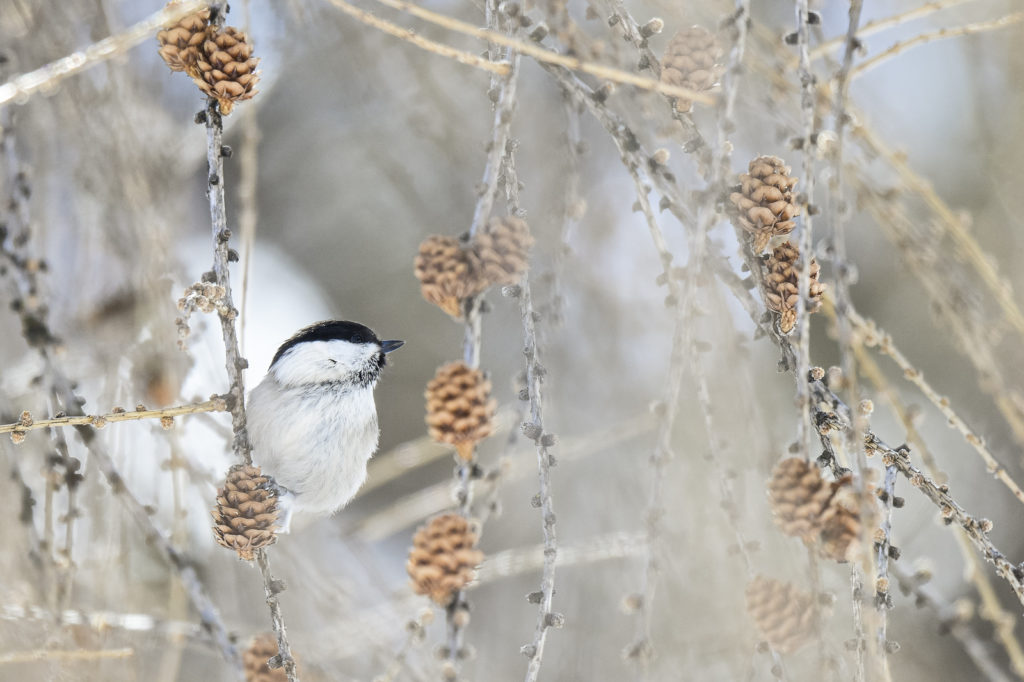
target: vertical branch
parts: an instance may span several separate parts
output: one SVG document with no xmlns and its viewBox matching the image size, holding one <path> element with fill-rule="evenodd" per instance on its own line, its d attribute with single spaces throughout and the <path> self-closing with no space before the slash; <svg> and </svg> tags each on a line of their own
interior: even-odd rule
<svg viewBox="0 0 1024 682">
<path fill-rule="evenodd" d="M 469 231 L 470 239 L 484 229 L 491 216 L 498 190 L 498 182 L 510 143 L 511 122 L 515 111 L 519 60 L 517 55 L 509 53 L 510 66 L 505 76 L 492 72 L 488 95 L 494 103 L 491 136 L 487 148 L 487 155 L 478 197 Z M 479 367 L 482 338 L 482 315 L 486 305 L 481 294 L 464 301 L 463 315 L 465 320 L 463 351 L 465 365 L 475 369 Z M 464 619 L 458 615 L 466 609 L 464 591 L 459 590 L 446 611 L 447 649 L 447 666 L 449 671 L 456 672 L 463 641 Z M 460 458 L 456 470 L 456 498 L 459 502 L 460 513 L 468 516 L 473 504 L 473 479 L 475 466 L 475 451 L 469 461 Z M 485 24 L 492 30 L 498 30 L 503 19 L 496 0 L 485 0 Z M 488 43 L 488 57 L 491 62 L 502 61 L 501 51 L 495 43 Z"/>
<path fill-rule="evenodd" d="M 553 458 L 547 450 L 554 442 L 554 437 L 544 432 L 542 409 L 543 397 L 541 386 L 545 371 L 541 363 L 528 272 L 523 276 L 520 295 L 520 305 L 524 336 L 524 354 L 526 358 L 527 389 L 529 398 L 529 420 L 522 425 L 524 433 L 536 443 L 537 451 L 539 493 L 533 502 L 541 511 L 543 539 L 543 564 L 540 595 L 535 596 L 539 604 L 537 624 L 532 642 L 522 648 L 522 652 L 530 658 L 525 678 L 526 682 L 538 681 L 548 629 L 552 627 L 561 627 L 564 622 L 564 615 L 552 611 L 557 551 L 556 520 L 552 496 L 550 473 Z"/>
<path fill-rule="evenodd" d="M 223 305 L 218 310 L 225 349 L 225 365 L 229 382 L 227 405 L 232 417 L 233 440 L 232 445 L 236 458 L 248 464 L 252 464 L 251 447 L 246 424 L 244 379 L 243 372 L 249 364 L 241 355 L 235 323 L 238 311 L 233 306 L 228 263 L 238 259 L 237 253 L 229 247 L 230 231 L 227 226 L 225 194 L 224 157 L 229 153 L 223 144 L 223 121 L 216 98 L 207 98 L 207 108 L 196 119 L 205 124 L 207 132 L 208 183 L 207 187 L 214 251 L 213 269 L 202 278 L 212 277 L 212 281 L 224 289 Z M 266 551 L 260 548 L 255 555 L 263 578 L 266 598 L 279 651 L 274 661 L 284 668 L 289 682 L 297 682 L 298 677 L 277 595 L 286 588 L 284 583 L 273 577 Z M 223 24 L 225 5 L 217 5 L 211 8 L 211 21 L 218 26 Z"/>
<path fill-rule="evenodd" d="M 287 638 L 286 627 L 277 595 L 285 589 L 284 581 L 273 578 L 266 549 L 262 548 L 256 551 L 256 560 L 263 578 L 266 601 L 270 611 L 273 630 L 276 636 L 279 652 L 271 661 L 271 668 L 283 667 L 289 682 L 298 682 L 298 677 L 295 661 L 291 654 L 289 642 Z"/>
<path fill-rule="evenodd" d="M 234 252 L 227 246 L 231 235 L 227 227 L 224 181 L 224 148 L 222 143 L 223 123 L 216 99 L 210 97 L 203 117 L 207 127 L 208 192 L 214 247 L 214 261 L 211 273 L 214 282 L 224 288 L 224 307 L 219 309 L 223 341 L 225 345 L 225 364 L 229 381 L 227 404 L 232 417 L 233 437 L 233 449 L 236 457 L 251 465 L 251 444 L 248 436 L 244 403 L 244 381 L 242 372 L 249 364 L 240 354 L 235 323 L 237 312 L 233 307 L 228 266 Z M 284 583 L 273 577 L 265 550 L 261 549 L 257 551 L 257 562 L 263 578 L 267 603 L 271 614 L 271 620 L 279 648 L 279 662 L 285 669 L 289 682 L 296 682 L 298 678 L 277 596 L 284 588 Z"/>
<path fill-rule="evenodd" d="M 800 241 L 801 265 L 798 286 L 798 297 L 796 313 L 799 334 L 796 375 L 796 395 L 800 416 L 798 424 L 798 441 L 806 458 L 812 453 L 811 414 L 807 382 L 810 368 L 810 326 L 807 312 L 810 283 L 810 266 L 812 255 L 812 217 L 816 209 L 813 204 L 814 186 L 814 144 L 816 80 L 811 70 L 809 54 L 808 0 L 796 0 L 797 43 L 799 54 L 799 73 L 801 85 L 801 108 L 803 124 L 803 178 L 805 183 L 802 228 Z"/>
<path fill-rule="evenodd" d="M 214 258 L 212 271 L 203 275 L 204 282 L 210 279 L 225 289 L 223 313 L 219 314 L 225 350 L 225 365 L 229 382 L 227 404 L 232 417 L 233 439 L 233 450 L 237 459 L 251 465 L 251 445 L 248 435 L 244 403 L 245 399 L 244 379 L 242 372 L 248 365 L 247 361 L 241 356 L 235 324 L 237 312 L 233 305 L 228 262 L 238 257 L 228 245 L 231 234 L 227 226 L 224 180 L 224 168 L 223 123 L 216 99 L 210 97 L 206 109 L 198 118 L 206 125 L 207 139 L 208 182 L 207 186 L 214 250 Z"/>
<path fill-rule="evenodd" d="M 243 355 L 245 350 L 245 326 L 247 322 L 247 307 L 249 295 L 249 278 L 258 218 L 256 196 L 258 181 L 258 148 L 261 138 L 255 107 L 246 107 L 241 114 L 242 142 L 239 158 L 240 174 L 238 195 L 240 207 L 239 222 L 241 237 L 241 285 L 239 323 L 240 348 Z M 250 0 L 245 0 L 243 5 L 244 17 L 244 31 L 249 35 L 250 15 Z"/>
<path fill-rule="evenodd" d="M 891 541 L 892 517 L 895 495 L 895 484 L 897 473 L 895 466 L 887 466 L 885 469 L 882 490 L 879 496 L 883 505 L 882 521 L 874 541 L 876 569 L 875 590 L 875 605 L 879 615 L 877 627 L 877 646 L 879 652 L 888 652 L 890 645 L 887 639 L 887 610 L 892 607 L 892 598 L 890 594 L 889 563 L 890 556 L 899 556 Z"/>
</svg>

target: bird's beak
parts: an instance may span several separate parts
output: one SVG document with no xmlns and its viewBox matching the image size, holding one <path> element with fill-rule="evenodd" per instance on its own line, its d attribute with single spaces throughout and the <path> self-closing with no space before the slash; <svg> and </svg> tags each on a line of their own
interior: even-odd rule
<svg viewBox="0 0 1024 682">
<path fill-rule="evenodd" d="M 398 349 L 399 348 L 404 345 L 405 342 L 401 340 L 386 340 L 381 342 L 381 351 L 386 354 Z"/>
</svg>

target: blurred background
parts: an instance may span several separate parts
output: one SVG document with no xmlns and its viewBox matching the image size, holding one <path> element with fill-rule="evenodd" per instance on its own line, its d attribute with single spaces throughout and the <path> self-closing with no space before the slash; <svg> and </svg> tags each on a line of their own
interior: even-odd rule
<svg viewBox="0 0 1024 682">
<path fill-rule="evenodd" d="M 812 572 L 804 546 L 773 527 L 764 481 L 798 436 L 793 374 L 777 372 L 779 352 L 717 280 L 702 285 L 690 326 L 709 385 L 713 434 L 710 438 L 691 372 L 683 379 L 671 442 L 674 457 L 660 470 L 651 465 L 670 373 L 673 315 L 633 182 L 602 122 L 568 102 L 553 76 L 523 57 L 513 129 L 522 209 L 536 239 L 530 274 L 545 369 L 544 427 L 558 436 L 552 480 L 559 549 L 554 604 L 566 626 L 548 632 L 542 680 L 855 679 L 850 567 L 825 561 Z M 231 270 L 251 387 L 262 377 L 277 346 L 301 326 L 327 318 L 359 320 L 383 337 L 404 339 L 376 390 L 383 435 L 365 489 L 349 507 L 272 547 L 275 571 L 289 586 L 280 599 L 303 680 L 440 679 L 445 613 L 410 591 L 404 566 L 413 531 L 431 515 L 452 507 L 453 453 L 425 436 L 423 390 L 438 365 L 462 357 L 463 327 L 423 300 L 411 266 L 419 243 L 430 234 L 459 235 L 471 225 L 493 120 L 489 75 L 373 30 L 323 0 L 235 1 L 227 22 L 248 29 L 260 60 L 259 94 L 226 118 L 228 223 L 243 260 Z M 843 174 L 848 256 L 858 275 L 850 293 L 857 311 L 878 323 L 1018 481 L 1024 461 L 1024 355 L 1019 324 L 1022 243 L 1015 197 L 1024 99 L 1021 13 L 1011 0 L 920 1 L 864 2 L 861 25 L 899 15 L 904 19 L 865 35 L 855 65 L 915 37 L 919 43 L 852 77 Z M 25 251 L 47 262 L 35 295 L 59 341 L 54 352 L 91 413 L 201 401 L 227 388 L 218 320 L 195 315 L 185 351 L 177 348 L 176 299 L 212 265 L 203 126 L 192 121 L 205 102 L 186 77 L 169 72 L 151 39 L 4 110 L 4 211 L 28 215 Z M 85 475 L 73 499 L 51 484 L 55 436 L 39 430 L 17 447 L 3 436 L 0 459 L 13 476 L 0 478 L 0 679 L 81 680 L 230 679 L 231 673 L 188 605 L 174 572 L 140 531 L 71 431 L 66 444 Z M 542 541 L 535 448 L 519 434 L 523 336 L 518 302 L 492 290 L 484 319 L 481 364 L 493 381 L 501 428 L 480 449 L 480 467 L 505 472 L 491 492 L 479 544 L 487 556 L 472 590 L 460 680 L 519 679 L 538 614 L 524 596 L 539 589 Z M 894 590 L 888 629 L 893 680 L 1024 678 L 1017 597 L 926 498 L 900 479 L 892 535 L 905 574 L 931 572 L 930 601 Z M 179 418 L 170 432 L 154 422 L 117 423 L 97 433 L 128 486 L 192 563 L 239 642 L 270 628 L 259 572 L 213 543 L 208 512 L 231 459 L 227 414 Z M 783 40 L 796 26 L 791 2 L 754 0 L 736 104 L 731 169 L 736 175 L 759 153 L 784 157 L 804 188 L 797 50 Z M 995 523 L 990 538 L 1013 562 L 1022 558 L 1021 505 L 889 359 L 869 351 L 883 384 L 860 380 L 876 407 L 870 427 L 893 446 L 909 438 L 887 395 L 918 412 L 916 426 L 958 503 Z M 0 81 L 33 70 L 126 28 L 161 8 L 159 2 L 6 0 L 0 5 Z M 524 2 L 521 12 L 550 26 L 567 6 L 571 30 L 554 30 L 544 44 L 633 72 L 641 55 L 610 15 L 665 21 L 648 45 L 658 57 L 676 31 L 697 23 L 714 31 L 735 7 L 725 1 Z M 757 647 L 762 638 L 743 606 L 749 572 L 743 552 L 758 574 L 792 582 L 831 603 L 821 637 L 777 661 Z M 604 104 L 626 122 L 647 154 L 664 147 L 681 194 L 696 209 L 706 183 L 664 96 L 629 86 L 616 86 Z M 58 411 L 46 388 L 48 372 L 4 299 L 0 407 L 5 423 Z M 841 207 L 832 179 L 835 122 L 824 99 L 817 120 L 814 240 L 826 283 L 834 278 L 826 254 Z M 826 88 L 841 59 L 849 3 L 822 1 L 810 36 L 818 87 Z M 360 7 L 430 38 L 478 55 L 487 45 L 368 1 Z M 823 312 L 813 317 L 811 363 L 826 368 L 841 362 L 834 329 Z M 720 213 L 711 229 L 709 254 L 743 277 L 734 230 Z M 656 215 L 678 266 L 688 262 L 688 229 L 665 210 Z M 425 7 L 483 26 L 479 3 L 443 1 Z M 697 104 L 691 120 L 714 145 L 717 112 Z M 124 656 L 80 660 L 37 652 L 120 650 Z M 922 40 L 940 29 L 973 25 L 964 35 Z M 651 618 L 649 646 L 636 653 L 645 613 Z M 652 513 L 662 521 L 653 547 L 646 542 Z M 656 592 L 644 592 L 650 559 L 656 566 Z M 24 184 L 31 192 L 20 209 L 10 200 Z M 255 226 L 251 249 L 239 237 Z M 637 594 L 653 598 L 637 613 Z"/>
</svg>

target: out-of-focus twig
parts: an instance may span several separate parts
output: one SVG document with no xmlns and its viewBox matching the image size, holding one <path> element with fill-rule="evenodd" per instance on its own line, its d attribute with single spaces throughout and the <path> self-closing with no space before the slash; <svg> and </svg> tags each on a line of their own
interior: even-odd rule
<svg viewBox="0 0 1024 682">
<path fill-rule="evenodd" d="M 797 346 L 796 389 L 798 410 L 800 414 L 798 425 L 798 442 L 805 457 L 811 457 L 812 445 L 810 418 L 811 411 L 806 380 L 810 369 L 810 320 L 807 314 L 810 288 L 810 275 L 813 244 L 812 235 L 813 215 L 816 211 L 814 204 L 815 169 L 814 165 L 815 143 L 815 76 L 811 69 L 809 50 L 808 0 L 795 0 L 797 46 L 799 57 L 800 101 L 801 105 L 803 166 L 803 212 L 800 236 L 800 252 L 801 264 L 798 281 L 798 296 L 796 312 L 798 339 Z"/>
<path fill-rule="evenodd" d="M 198 611 L 201 623 L 213 636 L 226 660 L 233 666 L 237 675 L 242 676 L 241 658 L 214 604 L 207 594 L 204 586 L 191 561 L 174 547 L 168 536 L 157 527 L 146 506 L 140 502 L 126 486 L 110 455 L 97 441 L 95 430 L 87 426 L 77 426 L 76 430 L 79 437 L 88 449 L 93 461 L 105 477 L 111 488 L 145 536 L 146 542 L 154 545 L 176 570 L 194 608 Z M 64 395 L 65 405 L 78 405 L 74 395 L 70 391 Z"/>
<path fill-rule="evenodd" d="M 851 80 L 862 76 L 868 71 L 901 54 L 913 47 L 944 39 L 1001 29 L 1024 20 L 1024 12 L 1017 12 L 989 21 L 979 22 L 951 28 L 943 28 L 932 32 L 922 33 L 903 41 L 897 42 L 883 52 L 858 64 L 850 73 Z"/>
<path fill-rule="evenodd" d="M 11 664 L 23 664 L 41 661 L 89 661 L 132 658 L 135 654 L 135 649 L 129 648 L 89 650 L 87 649 L 67 650 L 41 649 L 27 651 L 9 652 L 0 654 L 0 665 Z"/>
<path fill-rule="evenodd" d="M 360 21 L 374 28 L 412 44 L 420 49 L 452 59 L 462 64 L 501 75 L 508 75 L 511 66 L 505 62 L 493 62 L 475 55 L 423 37 L 411 29 L 403 28 L 352 5 L 344 0 L 329 0 L 334 6 Z"/>
<path fill-rule="evenodd" d="M 929 15 L 938 11 L 974 0 L 934 0 L 912 8 L 884 18 L 868 22 L 856 32 L 859 38 L 863 39 L 882 31 Z M 815 61 L 826 56 L 830 53 L 848 43 L 848 35 L 843 35 L 832 39 L 824 41 L 811 50 L 811 59 Z"/>
<path fill-rule="evenodd" d="M 946 603 L 932 590 L 927 587 L 922 581 L 895 564 L 891 569 L 891 573 L 896 579 L 901 590 L 914 596 L 917 605 L 931 610 L 939 624 L 948 628 L 949 633 L 960 642 L 968 656 L 989 682 L 1010 682 L 1011 678 L 1005 674 L 991 652 L 987 642 L 978 635 L 963 619 L 953 606 Z"/>
<path fill-rule="evenodd" d="M 347 531 L 362 542 L 377 542 L 413 525 L 420 520 L 451 505 L 451 482 L 443 482 L 420 490 L 395 501 L 390 505 L 360 520 Z M 559 462 L 562 467 L 583 458 L 593 456 L 610 448 L 620 447 L 632 440 L 650 432 L 655 419 L 649 414 L 642 414 L 580 436 L 559 439 Z M 501 474 L 501 479 L 507 482 L 523 480 L 537 470 L 530 458 L 530 449 L 516 448 L 507 459 L 509 465 Z M 482 483 L 491 483 L 486 477 Z"/>
<path fill-rule="evenodd" d="M 250 291 L 249 280 L 258 220 L 257 200 L 259 160 L 258 149 L 261 137 L 256 108 L 250 106 L 245 108 L 241 114 L 242 139 L 239 160 L 240 175 L 238 188 L 240 241 L 241 251 L 241 284 L 239 322 L 240 350 L 244 358 L 248 303 Z M 250 0 L 243 2 L 244 21 L 243 28 L 248 36 L 251 22 Z"/>
<path fill-rule="evenodd" d="M 170 24 L 211 4 L 211 0 L 185 0 L 180 3 L 170 4 L 120 33 L 109 37 L 36 70 L 16 77 L 0 86 L 0 108 L 11 103 L 24 104 L 34 93 L 54 90 L 60 81 L 129 50 L 148 38 L 165 25 Z"/>
<path fill-rule="evenodd" d="M 713 104 L 715 98 L 708 94 L 673 85 L 618 69 L 582 60 L 576 57 L 560 54 L 539 46 L 493 30 L 479 28 L 467 23 L 426 9 L 402 0 L 377 0 L 377 2 L 412 15 L 445 28 L 510 48 L 539 62 L 563 67 L 572 71 L 578 71 L 614 82 L 627 84 L 668 95 L 682 98 L 708 105 Z"/>
</svg>

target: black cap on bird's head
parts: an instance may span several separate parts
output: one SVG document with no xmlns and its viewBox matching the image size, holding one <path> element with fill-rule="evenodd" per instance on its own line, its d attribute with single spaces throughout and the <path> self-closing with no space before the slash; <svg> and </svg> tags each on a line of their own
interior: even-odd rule
<svg viewBox="0 0 1024 682">
<path fill-rule="evenodd" d="M 380 340 L 374 332 L 364 325 L 356 322 L 334 320 L 321 322 L 305 327 L 282 344 L 278 349 L 271 363 L 271 368 L 290 350 L 301 344 L 309 342 L 341 340 L 354 344 L 374 344 L 380 347 L 379 365 L 385 364 L 384 356 L 402 346 L 405 341 L 395 340 Z"/>
</svg>

